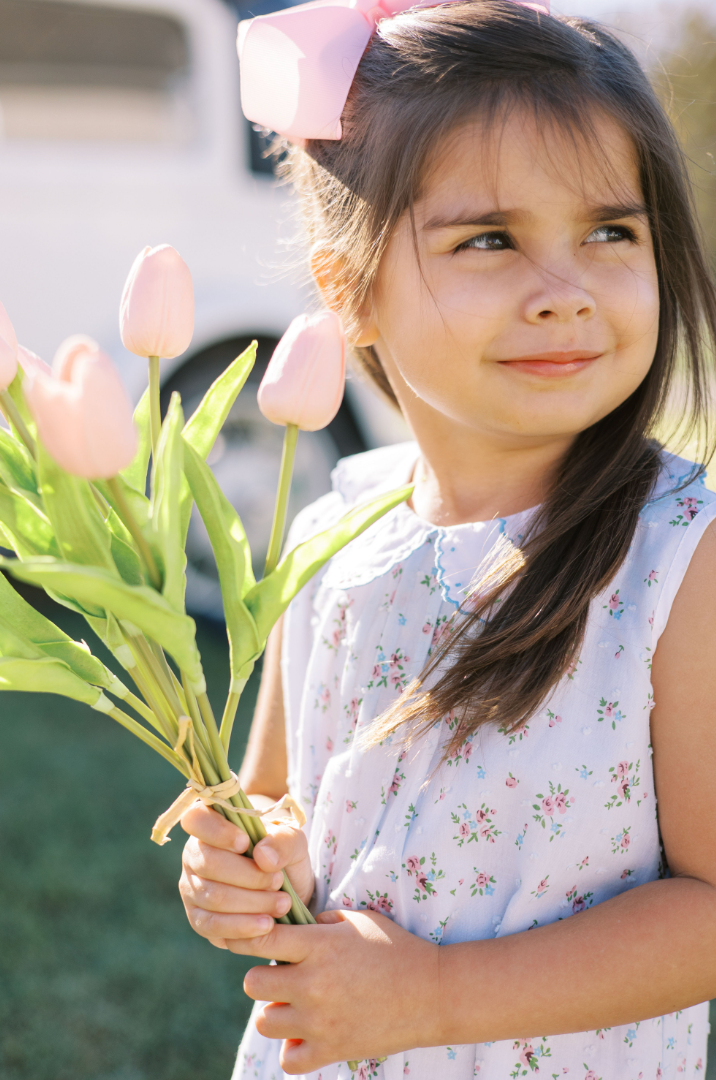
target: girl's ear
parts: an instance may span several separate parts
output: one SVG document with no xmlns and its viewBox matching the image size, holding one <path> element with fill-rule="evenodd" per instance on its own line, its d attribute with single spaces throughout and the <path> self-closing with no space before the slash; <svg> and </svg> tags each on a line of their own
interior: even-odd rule
<svg viewBox="0 0 716 1080">
<path fill-rule="evenodd" d="M 346 300 L 349 287 L 346 281 L 345 261 L 328 248 L 317 245 L 311 251 L 310 262 L 312 275 L 327 306 L 342 318 L 349 307 Z M 375 344 L 380 335 L 374 319 L 370 301 L 366 301 L 362 308 L 354 315 L 352 331 L 349 335 L 351 345 L 358 347 L 367 347 Z"/>
</svg>

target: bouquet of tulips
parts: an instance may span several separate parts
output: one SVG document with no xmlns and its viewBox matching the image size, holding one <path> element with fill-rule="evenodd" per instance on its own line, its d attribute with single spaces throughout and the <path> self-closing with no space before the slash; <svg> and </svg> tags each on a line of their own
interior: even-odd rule
<svg viewBox="0 0 716 1080">
<path fill-rule="evenodd" d="M 161 844 L 187 807 L 200 798 L 247 832 L 251 849 L 266 833 L 261 813 L 252 807 L 227 759 L 238 701 L 272 627 L 303 584 L 337 551 L 411 493 L 409 488 L 378 497 L 280 558 L 298 428 L 316 430 L 330 422 L 340 405 L 345 375 L 345 346 L 339 319 L 331 314 L 296 319 L 274 353 L 259 391 L 259 405 L 269 420 L 287 427 L 271 538 L 263 577 L 256 581 L 249 545 L 240 519 L 205 461 L 254 363 L 256 343 L 239 355 L 210 388 L 187 422 L 175 393 L 162 423 L 160 412 L 159 357 L 174 358 L 188 349 L 194 327 L 193 293 L 190 272 L 173 247 L 163 246 L 142 251 L 131 269 L 121 301 L 120 326 L 125 347 L 148 360 L 149 385 L 134 413 L 111 361 L 89 337 L 74 337 L 60 346 L 51 368 L 18 343 L 12 325 L 0 304 L 0 407 L 9 427 L 0 427 L 0 545 L 15 552 L 16 558 L 0 557 L 0 569 L 18 580 L 42 588 L 59 603 L 81 614 L 125 672 L 119 679 L 80 641 L 74 641 L 26 602 L 0 572 L 0 690 L 55 693 L 79 700 L 121 724 L 174 766 L 188 783 L 171 808 L 157 820 L 151 838 Z M 220 724 L 211 710 L 192 618 L 185 611 L 185 544 L 193 503 L 204 521 L 216 558 L 230 647 L 231 686 Z M 284 922 L 314 921 L 284 875 L 284 887 L 294 903 Z M 281 802 L 301 823 L 302 811 L 288 795 Z"/>
</svg>

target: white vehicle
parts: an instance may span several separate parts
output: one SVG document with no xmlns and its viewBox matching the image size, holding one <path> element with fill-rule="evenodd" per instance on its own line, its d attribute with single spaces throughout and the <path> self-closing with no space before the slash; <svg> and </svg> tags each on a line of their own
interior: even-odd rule
<svg viewBox="0 0 716 1080">
<path fill-rule="evenodd" d="M 240 113 L 235 9 L 218 0 L 0 0 L 0 296 L 24 344 L 49 361 L 62 338 L 81 331 L 95 338 L 115 358 L 135 402 L 146 383 L 145 365 L 122 348 L 118 328 L 118 305 L 124 280 L 135 255 L 147 244 L 171 243 L 189 264 L 196 288 L 196 329 L 191 351 L 163 368 L 164 397 L 179 389 L 187 413 L 210 382 L 255 336 L 260 342 L 255 381 L 290 320 L 310 303 L 310 293 L 276 271 L 282 242 L 293 230 L 289 192 L 277 187 L 258 138 Z M 283 432 L 262 419 L 248 386 L 229 418 L 209 462 L 241 515 L 259 559 L 267 544 Z M 328 489 L 330 471 L 338 456 L 406 437 L 394 411 L 359 381 L 352 381 L 338 417 L 325 432 L 300 435 L 292 512 Z M 189 540 L 188 603 L 195 612 L 220 615 L 220 598 L 210 546 L 199 521 L 193 520 Z"/>
</svg>

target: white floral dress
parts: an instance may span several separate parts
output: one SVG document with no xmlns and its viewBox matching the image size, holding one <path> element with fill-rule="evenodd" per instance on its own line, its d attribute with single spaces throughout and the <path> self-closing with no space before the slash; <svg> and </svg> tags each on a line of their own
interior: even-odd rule
<svg viewBox="0 0 716 1080">
<path fill-rule="evenodd" d="M 290 789 L 306 806 L 312 860 L 317 880 L 317 907 L 381 911 L 415 934 L 439 944 L 500 937 L 566 918 L 664 874 L 656 811 L 650 741 L 651 658 L 689 561 L 708 522 L 716 516 L 716 496 L 698 482 L 672 492 L 691 470 L 688 462 L 668 456 L 653 499 L 645 506 L 627 559 L 604 594 L 593 600 L 581 656 L 553 693 L 547 707 L 512 735 L 492 726 L 467 737 L 457 753 L 440 767 L 441 749 L 453 723 L 449 717 L 406 753 L 397 742 L 363 751 L 354 738 L 421 669 L 455 615 L 475 571 L 504 533 L 517 544 L 529 513 L 487 522 L 439 528 L 418 518 L 405 504 L 395 509 L 332 559 L 292 603 L 285 619 L 283 665 Z M 707 1003 L 677 1013 L 615 1028 L 534 1039 L 419 1049 L 360 1064 L 354 1075 L 344 1061 L 311 1074 L 312 1080 L 443 1080 L 515 1080 L 535 1073 L 544 1080 L 672 1080 L 704 1076 L 708 1022 Z M 412 443 L 373 451 L 342 461 L 334 473 L 334 491 L 301 513 L 292 531 L 292 543 L 327 526 L 353 505 L 409 481 L 419 451 Z M 278 1042 L 261 1037 L 250 1020 L 233 1077 L 282 1080 Z M 551 986 L 545 992 L 569 995 L 570 986 Z M 613 978 L 621 979 L 616 957 Z"/>
</svg>

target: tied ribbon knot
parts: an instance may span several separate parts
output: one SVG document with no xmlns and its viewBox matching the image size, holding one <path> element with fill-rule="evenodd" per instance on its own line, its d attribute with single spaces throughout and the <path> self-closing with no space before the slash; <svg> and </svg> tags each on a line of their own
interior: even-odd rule
<svg viewBox="0 0 716 1080">
<path fill-rule="evenodd" d="M 245 817 L 256 817 L 286 823 L 286 818 L 275 817 L 279 811 L 288 810 L 293 820 L 288 823 L 299 829 L 306 823 L 306 816 L 301 806 L 288 793 L 264 811 L 249 807 L 237 807 L 227 800 L 242 791 L 238 776 L 232 771 L 229 779 L 214 785 L 206 785 L 195 752 L 191 720 L 187 717 L 180 717 L 178 738 L 174 748 L 178 754 L 188 744 L 191 760 L 189 764 L 190 776 L 186 787 L 166 811 L 157 818 L 151 833 L 151 840 L 161 846 L 170 841 L 169 833 L 189 808 L 199 802 L 212 806 L 219 806 Z"/>
</svg>

